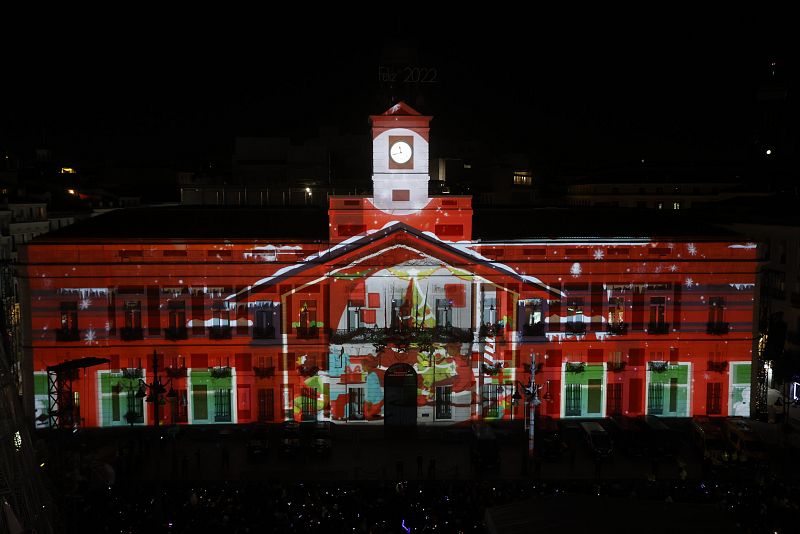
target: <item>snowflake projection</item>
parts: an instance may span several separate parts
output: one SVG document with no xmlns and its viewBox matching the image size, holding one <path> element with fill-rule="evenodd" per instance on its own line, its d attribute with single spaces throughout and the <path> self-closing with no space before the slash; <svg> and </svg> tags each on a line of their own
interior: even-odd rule
<svg viewBox="0 0 800 534">
<path fill-rule="evenodd" d="M 575 277 L 579 277 L 582 273 L 582 269 L 580 263 L 575 262 L 577 263 L 573 263 L 570 269 L 570 273 Z"/>
<path fill-rule="evenodd" d="M 672 272 L 676 272 L 678 270 L 678 266 L 676 264 L 672 264 L 669 268 L 670 271 Z"/>
<path fill-rule="evenodd" d="M 695 284 L 692 278 L 690 277 L 688 277 L 685 282 L 685 284 L 687 288 L 691 288 Z"/>
<path fill-rule="evenodd" d="M 654 268 L 654 272 L 657 273 L 661 273 L 663 269 L 664 268 L 660 265 L 658 265 Z"/>
<path fill-rule="evenodd" d="M 90 326 L 87 330 L 84 336 L 84 343 L 87 345 L 97 344 L 97 337 L 94 328 Z"/>
<path fill-rule="evenodd" d="M 687 246 L 687 250 L 690 255 L 693 256 L 697 255 L 697 249 L 694 243 L 688 243 Z"/>
<path fill-rule="evenodd" d="M 593 256 L 595 260 L 602 260 L 604 257 L 604 251 L 601 249 L 595 249 L 593 252 Z"/>
<path fill-rule="evenodd" d="M 87 297 L 85 298 L 80 299 L 79 304 L 79 309 L 82 310 L 87 310 L 91 305 L 91 299 Z"/>
<path fill-rule="evenodd" d="M 110 321 L 106 321 L 105 323 L 105 327 L 104 328 L 107 334 L 110 332 L 111 328 L 111 323 Z"/>
</svg>

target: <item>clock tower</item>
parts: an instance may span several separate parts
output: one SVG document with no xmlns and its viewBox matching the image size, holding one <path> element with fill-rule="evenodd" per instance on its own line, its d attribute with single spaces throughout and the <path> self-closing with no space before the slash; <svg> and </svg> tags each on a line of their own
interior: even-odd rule
<svg viewBox="0 0 800 534">
<path fill-rule="evenodd" d="M 429 168 L 429 124 L 432 116 L 424 116 L 403 102 L 399 102 L 380 115 L 371 116 L 373 156 L 373 204 L 377 209 L 400 214 L 423 209 L 431 202 L 428 196 Z"/>
</svg>

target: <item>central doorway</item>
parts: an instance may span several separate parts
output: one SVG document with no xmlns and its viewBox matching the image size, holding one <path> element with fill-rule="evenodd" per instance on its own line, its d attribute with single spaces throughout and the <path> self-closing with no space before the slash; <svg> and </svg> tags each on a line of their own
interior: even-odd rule
<svg viewBox="0 0 800 534">
<path fill-rule="evenodd" d="M 417 374 L 411 365 L 401 363 L 390 366 L 386 371 L 384 377 L 385 395 L 384 410 L 385 420 L 384 425 L 389 428 L 406 429 L 415 427 L 417 419 Z"/>
</svg>

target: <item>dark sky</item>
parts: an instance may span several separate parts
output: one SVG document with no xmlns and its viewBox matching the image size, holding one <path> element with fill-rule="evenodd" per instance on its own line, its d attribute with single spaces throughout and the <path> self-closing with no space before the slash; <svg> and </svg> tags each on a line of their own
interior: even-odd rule
<svg viewBox="0 0 800 534">
<path fill-rule="evenodd" d="M 133 24 L 88 31 L 88 25 L 63 31 L 50 27 L 15 59 L 15 82 L 3 102 L 0 144 L 23 157 L 43 142 L 61 159 L 80 165 L 151 163 L 187 165 L 204 160 L 229 160 L 234 135 L 288 135 L 299 141 L 315 134 L 321 125 L 335 125 L 346 133 L 367 133 L 367 114 L 381 112 L 390 96 L 405 96 L 423 112 L 434 115 L 432 136 L 441 140 L 474 139 L 490 144 L 495 152 L 520 151 L 531 154 L 535 161 L 571 166 L 601 167 L 646 159 L 663 163 L 739 162 L 751 149 L 758 116 L 755 93 L 768 76 L 768 61 L 774 57 L 793 87 L 794 58 L 788 56 L 786 22 L 779 12 L 757 17 L 750 13 L 703 16 L 680 12 L 647 14 L 630 13 L 607 22 L 589 16 L 578 22 L 570 18 L 509 13 L 497 18 L 466 17 L 395 23 L 380 20 L 371 25 L 354 20 L 348 25 L 273 18 L 247 23 L 247 14 L 227 25 L 166 24 L 149 27 Z M 379 66 L 391 66 L 394 57 L 398 66 L 420 66 L 434 82 L 389 85 L 379 79 Z"/>
</svg>

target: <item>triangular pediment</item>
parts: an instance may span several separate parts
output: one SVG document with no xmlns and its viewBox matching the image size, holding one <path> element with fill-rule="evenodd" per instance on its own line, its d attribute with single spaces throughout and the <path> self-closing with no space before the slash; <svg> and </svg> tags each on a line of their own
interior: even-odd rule
<svg viewBox="0 0 800 534">
<path fill-rule="evenodd" d="M 368 276 L 369 272 L 409 262 L 424 262 L 434 267 L 437 263 L 462 270 L 466 276 L 490 282 L 504 288 L 520 287 L 546 298 L 561 298 L 561 292 L 530 276 L 521 275 L 508 266 L 480 255 L 463 245 L 442 241 L 432 234 L 422 232 L 403 223 L 393 223 L 380 230 L 342 242 L 281 269 L 275 274 L 258 281 L 245 291 L 254 298 L 260 293 L 277 284 L 293 284 L 292 280 L 302 281 L 303 285 L 312 285 L 343 273 L 350 277 Z M 242 299 L 245 295 L 230 295 L 230 299 Z"/>
</svg>

